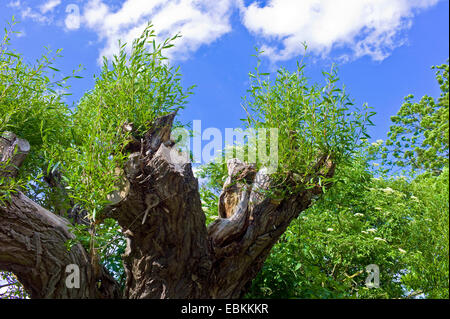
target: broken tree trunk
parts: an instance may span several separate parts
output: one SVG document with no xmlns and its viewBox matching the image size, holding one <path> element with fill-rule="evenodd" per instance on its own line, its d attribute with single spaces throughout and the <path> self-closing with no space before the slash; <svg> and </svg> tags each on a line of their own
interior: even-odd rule
<svg viewBox="0 0 450 319">
<path fill-rule="evenodd" d="M 310 205 L 313 197 L 322 191 L 319 187 L 310 188 L 286 198 L 275 200 L 265 193 L 271 186 L 271 179 L 263 170 L 257 171 L 254 166 L 234 159 L 227 163 L 229 175 L 220 196 L 218 218 L 206 228 L 197 182 L 187 156 L 179 153 L 170 138 L 175 112 L 157 119 L 140 141 L 134 140 L 128 149 L 131 153 L 122 173 L 124 180 L 119 190 L 110 196 L 111 205 L 106 208 L 98 218 L 113 218 L 117 220 L 127 240 L 127 247 L 122 259 L 127 277 L 123 297 L 129 298 L 241 298 L 252 281 L 260 270 L 271 249 L 292 220 Z M 34 215 L 29 213 L 30 209 L 14 203 L 24 198 L 13 197 L 12 205 L 8 209 L 0 208 L 0 247 L 13 245 L 14 239 L 6 229 L 11 221 L 5 222 L 6 218 L 13 210 L 28 222 L 28 227 L 41 236 L 42 229 L 35 227 Z M 19 277 L 27 289 L 34 288 L 34 296 L 59 297 L 72 297 L 66 294 L 52 293 L 43 282 L 37 289 L 29 283 L 33 271 L 36 267 L 36 256 L 37 246 L 28 246 L 23 239 L 23 248 L 30 247 L 30 261 L 24 267 Z M 315 166 L 316 175 L 333 176 L 334 164 L 329 157 L 322 156 Z M 50 225 L 46 223 L 48 229 L 55 228 L 54 234 L 49 233 L 46 242 L 52 242 L 52 237 L 60 238 L 60 244 L 71 235 L 67 233 L 62 234 L 60 224 Z M 86 277 L 91 272 L 83 250 L 79 247 L 70 259 L 85 265 Z M 39 259 L 41 264 L 48 258 L 55 264 L 63 265 L 68 259 L 67 254 L 43 256 Z M 98 291 L 93 288 L 85 288 L 87 292 L 81 297 L 98 297 Z M 103 297 L 115 297 L 115 284 L 111 280 L 109 294 L 103 293 Z M 0 249 L 0 268 L 5 269 L 5 256 Z M 33 207 L 42 214 L 41 218 L 45 221 L 48 213 Z M 18 263 L 11 253 L 9 263 Z M 6 269 L 17 273 L 21 268 L 14 269 L 10 267 Z M 39 295 L 38 291 L 46 291 L 45 295 Z"/>
<path fill-rule="evenodd" d="M 270 188 L 270 177 L 262 170 L 257 172 L 253 166 L 234 159 L 228 162 L 229 175 L 220 198 L 219 207 L 219 217 L 207 229 L 198 190 L 198 181 L 193 175 L 191 165 L 186 156 L 178 153 L 170 140 L 170 131 L 175 114 L 170 114 L 158 120 L 145 136 L 139 151 L 132 153 L 124 172 L 128 181 L 127 190 L 108 210 L 106 215 L 117 219 L 127 239 L 127 247 L 124 260 L 127 279 L 125 298 L 239 298 L 260 270 L 272 247 L 294 218 L 311 204 L 312 197 L 320 193 L 321 188 L 312 188 L 282 200 L 272 200 L 263 191 Z M 317 174 L 323 171 L 328 178 L 333 175 L 334 165 L 328 157 L 322 157 L 316 165 Z"/>
</svg>

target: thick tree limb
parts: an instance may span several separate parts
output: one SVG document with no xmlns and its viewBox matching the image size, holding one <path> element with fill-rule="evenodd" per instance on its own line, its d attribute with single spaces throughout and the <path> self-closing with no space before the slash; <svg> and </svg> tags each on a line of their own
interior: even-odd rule
<svg viewBox="0 0 450 319">
<path fill-rule="evenodd" d="M 127 247 L 124 257 L 124 264 L 127 275 L 125 298 L 195 298 L 208 297 L 203 293 L 211 266 L 210 262 L 204 213 L 202 212 L 197 180 L 193 175 L 190 162 L 171 147 L 170 132 L 175 114 L 173 113 L 158 120 L 145 136 L 142 147 L 143 151 L 130 154 L 130 160 L 124 169 L 129 182 L 129 190 L 124 193 L 125 197 L 112 206 L 106 214 L 117 219 L 122 228 L 127 239 Z"/>
<path fill-rule="evenodd" d="M 5 207 L 0 207 L 0 270 L 13 272 L 25 288 L 30 294 L 32 298 L 118 298 L 120 294 L 119 287 L 113 278 L 103 269 L 97 274 L 90 262 L 90 258 L 80 243 L 75 245 L 69 251 L 65 245 L 67 241 L 75 237 L 68 230 L 68 221 L 44 209 L 21 193 L 12 196 L 11 202 Z M 67 276 L 71 273 L 66 273 L 66 267 L 71 264 L 78 265 L 80 272 L 80 288 L 67 288 L 66 283 Z"/>
</svg>

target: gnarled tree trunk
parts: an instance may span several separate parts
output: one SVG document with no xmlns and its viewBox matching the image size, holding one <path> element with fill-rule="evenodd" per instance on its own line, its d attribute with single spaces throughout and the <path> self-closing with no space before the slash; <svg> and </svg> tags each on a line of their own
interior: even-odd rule
<svg viewBox="0 0 450 319">
<path fill-rule="evenodd" d="M 130 146 L 131 153 L 124 169 L 124 183 L 119 191 L 111 196 L 112 204 L 102 213 L 102 217 L 116 218 L 127 240 L 127 247 L 123 259 L 127 280 L 122 296 L 126 298 L 240 298 L 261 268 L 271 249 L 292 220 L 310 205 L 312 197 L 321 193 L 321 188 L 310 188 L 288 198 L 276 200 L 265 195 L 265 191 L 271 187 L 271 178 L 262 170 L 256 171 L 253 165 L 244 163 L 236 159 L 228 161 L 228 177 L 219 200 L 219 218 L 206 227 L 198 187 L 198 182 L 186 157 L 178 153 L 169 138 L 175 113 L 157 119 L 141 141 Z M 65 220 L 47 211 L 19 193 L 13 197 L 11 203 L 4 207 L 0 207 L 0 269 L 14 272 L 32 297 L 59 298 L 119 298 L 118 286 L 104 268 L 97 271 L 84 249 L 78 244 L 68 252 L 63 243 L 74 236 L 69 233 Z M 82 270 L 82 289 L 66 288 L 64 267 L 68 264 L 78 264 Z M 322 174 L 331 177 L 334 172 L 334 165 L 330 158 L 322 156 L 316 164 L 314 177 Z"/>
</svg>

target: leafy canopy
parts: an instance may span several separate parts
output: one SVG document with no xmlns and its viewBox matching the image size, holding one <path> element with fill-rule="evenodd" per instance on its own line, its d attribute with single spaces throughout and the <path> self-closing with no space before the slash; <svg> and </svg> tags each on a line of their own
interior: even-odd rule
<svg viewBox="0 0 450 319">
<path fill-rule="evenodd" d="M 126 50 L 126 45 L 121 45 L 119 54 L 114 56 L 110 64 L 105 57 L 100 76 L 96 78 L 95 87 L 84 95 L 72 115 L 70 131 L 71 141 L 70 147 L 59 148 L 49 144 L 50 159 L 61 161 L 67 185 L 72 199 L 93 213 L 102 209 L 108 202 L 107 196 L 116 189 L 121 177 L 117 169 L 123 166 L 124 161 L 128 155 L 125 148 L 130 141 L 140 138 L 156 117 L 184 108 L 189 91 L 182 90 L 179 70 L 169 65 L 162 52 L 173 46 L 172 42 L 178 35 L 157 45 L 152 25 L 148 25 L 140 37 L 133 42 L 130 55 Z M 149 44 L 153 50 L 146 50 Z"/>
<path fill-rule="evenodd" d="M 336 165 L 349 161 L 353 154 L 368 136 L 366 127 L 373 125 L 370 119 L 375 113 L 365 104 L 360 108 L 356 108 L 344 88 L 338 87 L 339 79 L 334 65 L 329 72 L 323 72 L 324 82 L 310 84 L 305 72 L 306 65 L 302 61 L 298 62 L 296 70 L 292 72 L 283 68 L 278 70 L 274 81 L 270 80 L 269 73 L 260 72 L 261 62 L 258 55 L 262 52 L 257 51 L 257 64 L 254 73 L 249 73 L 250 87 L 242 104 L 247 116 L 243 121 L 244 129 L 257 132 L 261 129 L 278 128 L 278 162 L 277 169 L 271 176 L 273 185 L 266 195 L 282 198 L 296 192 L 317 186 L 323 187 L 327 181 L 314 178 L 314 165 L 321 156 L 330 156 Z M 226 159 L 229 149 L 225 149 L 215 160 L 202 166 L 197 173 L 199 177 L 207 179 L 200 189 L 204 208 L 207 213 L 207 222 L 211 222 L 217 214 L 218 197 L 227 174 Z M 250 137 L 244 144 L 236 147 L 248 152 L 250 148 L 261 141 Z M 258 169 L 266 164 L 259 155 L 255 163 Z M 267 145 L 267 154 L 271 146 Z"/>
<path fill-rule="evenodd" d="M 292 193 L 317 186 L 322 186 L 328 181 L 311 178 L 316 173 L 314 165 L 321 156 L 328 156 L 337 164 L 346 161 L 353 152 L 367 135 L 367 127 L 373 123 L 369 120 L 375 113 L 369 111 L 369 107 L 365 104 L 360 108 L 355 107 L 343 88 L 338 87 L 337 69 L 333 66 L 329 72 L 323 72 L 324 83 L 318 84 L 310 84 L 305 74 L 305 64 L 301 61 L 297 63 L 297 69 L 291 72 L 283 68 L 278 69 L 274 82 L 270 80 L 269 73 L 260 72 L 260 53 L 257 48 L 257 64 L 254 73 L 249 73 L 250 87 L 242 104 L 247 116 L 242 121 L 245 130 L 252 132 L 268 131 L 274 128 L 278 129 L 277 142 L 278 161 L 276 170 L 271 176 L 274 185 L 267 195 L 273 195 L 282 198 Z M 222 156 L 218 157 L 215 161 L 206 165 L 199 176 L 210 178 L 210 185 L 215 192 L 219 191 L 225 173 L 225 161 L 226 153 L 230 150 L 225 149 Z M 250 148 L 256 149 L 256 143 L 267 140 L 259 135 L 257 139 L 253 138 L 236 147 L 248 152 Z M 257 154 L 255 165 L 259 168 L 264 167 L 267 160 Z M 209 203 L 214 198 L 211 191 L 204 187 L 202 191 L 205 196 L 209 197 Z M 266 153 L 271 154 L 270 142 L 266 142 Z"/>
<path fill-rule="evenodd" d="M 388 140 L 383 147 L 383 141 L 365 145 L 350 160 L 339 167 L 336 172 L 335 185 L 317 202 L 294 221 L 273 249 L 262 270 L 254 282 L 247 297 L 256 298 L 413 298 L 423 296 L 427 298 L 449 298 L 449 181 L 448 158 L 448 64 L 435 67 L 442 94 L 437 102 L 426 95 L 419 103 L 412 103 L 412 95 L 408 96 L 397 115 L 393 118 Z M 380 288 L 370 289 L 364 284 L 367 277 L 365 267 L 370 264 L 377 264 L 380 270 Z M 386 166 L 380 170 L 373 168 L 373 161 L 380 156 L 384 157 Z M 409 178 L 396 175 L 395 166 L 402 167 Z"/>
<path fill-rule="evenodd" d="M 21 177 L 15 180 L 3 180 L 0 184 L 0 202 L 7 198 L 19 186 L 23 186 L 32 178 L 38 178 L 45 153 L 45 145 L 52 144 L 65 144 L 67 132 L 66 128 L 69 121 L 70 111 L 68 107 L 62 100 L 68 87 L 66 83 L 71 76 L 55 79 L 55 73 L 57 69 L 52 66 L 56 58 L 60 56 L 61 49 L 54 53 L 49 50 L 33 65 L 26 64 L 20 54 L 10 49 L 11 34 L 17 33 L 12 29 L 16 23 L 14 17 L 4 31 L 4 35 L 0 47 L 0 135 L 8 130 L 25 139 L 31 144 L 32 149 L 21 171 Z"/>
<path fill-rule="evenodd" d="M 449 240 L 449 192 L 448 168 L 438 177 L 424 177 L 412 182 L 404 178 L 375 178 L 370 170 L 369 159 L 363 153 L 349 165 L 342 165 L 336 173 L 338 182 L 311 207 L 292 223 L 272 250 L 261 271 L 254 281 L 247 297 L 252 298 L 402 298 L 422 294 L 429 298 L 448 298 Z M 377 264 L 380 270 L 380 288 L 368 288 L 365 282 L 368 275 L 365 270 L 366 265 Z"/>
<path fill-rule="evenodd" d="M 431 67 L 436 71 L 436 79 L 440 87 L 440 96 L 437 100 L 427 95 L 423 96 L 418 102 L 414 102 L 414 95 L 408 95 L 397 114 L 391 118 L 393 124 L 390 128 L 383 156 L 386 165 L 392 165 L 404 168 L 410 168 L 411 172 L 429 171 L 439 174 L 444 167 L 448 166 L 449 146 L 449 65 L 449 63 Z"/>
</svg>

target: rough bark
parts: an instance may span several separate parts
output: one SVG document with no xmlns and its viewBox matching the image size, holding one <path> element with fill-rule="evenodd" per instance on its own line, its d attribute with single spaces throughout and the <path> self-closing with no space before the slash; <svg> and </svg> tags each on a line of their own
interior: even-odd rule
<svg viewBox="0 0 450 319">
<path fill-rule="evenodd" d="M 127 279 L 124 294 L 124 298 L 240 298 L 261 268 L 271 249 L 292 220 L 310 205 L 312 198 L 320 193 L 321 189 L 317 187 L 304 190 L 287 198 L 275 199 L 268 197 L 265 192 L 271 187 L 272 180 L 263 170 L 257 171 L 254 166 L 235 159 L 228 161 L 228 177 L 219 200 L 219 218 L 206 227 L 196 179 L 193 174 L 190 162 L 185 154 L 179 154 L 170 139 L 170 135 L 175 113 L 157 119 L 140 141 L 136 139 L 128 146 L 129 159 L 122 172 L 123 182 L 118 191 L 110 196 L 111 205 L 98 217 L 116 218 L 127 240 L 127 247 L 123 259 Z M 311 179 L 321 175 L 331 177 L 334 172 L 334 162 L 326 155 L 320 157 L 314 167 Z M 6 230 L 5 217 L 0 216 L 0 237 L 1 248 L 5 245 L 14 246 L 12 237 Z M 80 248 L 72 253 L 72 259 L 86 260 L 86 278 L 90 273 L 88 261 Z M 16 205 L 8 210 L 0 210 L 1 214 L 11 214 L 9 211 L 28 212 L 32 209 Z M 65 296 L 60 294 L 51 294 L 45 286 L 36 284 L 36 294 L 42 289 L 47 292 L 45 296 L 58 297 Z M 67 260 L 68 256 L 50 255 L 39 259 L 42 265 L 46 259 Z M 27 225 L 40 236 L 42 229 L 35 227 L 40 223 L 36 220 Z M 52 242 L 52 236 L 69 238 L 70 234 L 62 233 L 47 236 L 46 242 Z M 95 297 L 90 288 L 85 288 L 89 291 L 83 297 Z M 32 276 L 28 273 L 21 276 L 26 283 Z M 38 247 L 33 246 L 29 253 L 36 254 Z M 38 258 L 30 256 L 33 261 L 26 265 L 34 265 Z M 33 214 L 27 213 L 25 220 L 33 219 Z M 8 236 L 9 241 L 3 244 L 1 240 Z M 2 254 L 0 249 L 0 268 L 2 268 Z M 17 273 L 20 268 L 15 269 L 7 268 Z M 21 246 L 28 247 L 25 241 Z M 60 232 L 60 227 L 54 227 Z"/>
</svg>

